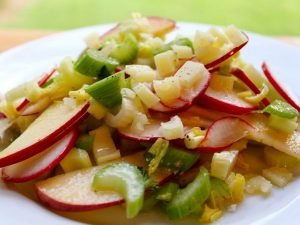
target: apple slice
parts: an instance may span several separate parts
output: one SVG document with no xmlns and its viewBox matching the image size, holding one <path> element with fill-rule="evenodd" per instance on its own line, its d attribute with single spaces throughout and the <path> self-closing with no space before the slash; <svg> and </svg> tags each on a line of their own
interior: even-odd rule
<svg viewBox="0 0 300 225">
<path fill-rule="evenodd" d="M 245 114 L 257 109 L 257 107 L 245 101 L 239 97 L 237 95 L 235 92 L 221 91 L 215 90 L 209 87 L 208 88 L 204 94 L 200 95 L 198 99 L 199 104 L 215 110 L 233 114 Z"/>
<path fill-rule="evenodd" d="M 21 135 L 13 142 L 6 148 L 0 152 L 0 167 L 4 167 L 21 161 L 26 159 L 48 148 L 51 144 L 55 142 L 72 130 L 74 126 L 75 126 L 84 119 L 87 114 L 89 103 L 85 103 L 77 106 L 71 107 L 67 105 L 60 101 L 54 103 L 43 112 Z"/>
<path fill-rule="evenodd" d="M 72 172 L 56 176 L 40 182 L 36 183 L 35 189 L 38 196 L 45 205 L 58 210 L 73 211 L 82 211 L 108 207 L 120 204 L 124 202 L 124 200 L 117 192 L 102 191 L 94 192 L 91 187 L 92 181 L 94 176 L 104 165 L 99 166 Z M 141 167 L 145 166 L 144 152 L 138 153 L 121 158 L 119 161 L 127 162 Z M 155 182 L 160 184 L 170 177 L 170 173 L 163 173 L 158 176 L 154 177 Z"/>
<path fill-rule="evenodd" d="M 262 67 L 263 72 L 266 77 L 272 85 L 276 90 L 282 97 L 284 99 L 291 105 L 299 111 L 300 111 L 300 100 L 288 87 L 273 74 L 268 66 L 265 62 L 263 62 Z"/>
<path fill-rule="evenodd" d="M 235 75 L 238 79 L 239 79 L 248 87 L 256 94 L 260 94 L 261 91 L 260 90 L 250 79 L 247 75 L 242 69 L 238 68 L 235 68 L 231 70 L 231 74 Z M 270 101 L 266 98 L 265 97 L 262 101 L 262 103 L 266 106 L 270 104 Z"/>
<path fill-rule="evenodd" d="M 238 52 L 247 44 L 249 40 L 248 36 L 244 33 L 243 33 L 247 38 L 247 40 L 243 43 L 238 46 L 237 46 L 233 48 L 222 56 L 209 63 L 205 64 L 205 67 L 208 69 L 212 68 L 223 62 L 228 59 L 232 56 Z"/>
<path fill-rule="evenodd" d="M 43 111 L 48 107 L 51 102 L 51 99 L 47 97 L 46 97 L 39 99 L 37 102 L 33 103 L 31 103 L 25 107 L 25 109 L 21 111 L 21 115 L 24 116 L 32 115 L 37 114 Z"/>
<path fill-rule="evenodd" d="M 2 168 L 2 179 L 5 181 L 18 183 L 27 181 L 32 180 L 44 174 L 56 166 L 72 148 L 77 138 L 77 131 L 73 130 L 64 137 L 46 150 L 18 163 Z"/>
<path fill-rule="evenodd" d="M 225 117 L 218 120 L 213 123 L 208 129 L 204 138 L 199 145 L 198 150 L 205 152 L 215 152 L 223 150 L 229 147 L 234 143 L 239 140 L 247 136 L 250 132 L 254 132 L 254 127 L 244 120 L 240 118 L 231 116 L 232 117 Z"/>
</svg>

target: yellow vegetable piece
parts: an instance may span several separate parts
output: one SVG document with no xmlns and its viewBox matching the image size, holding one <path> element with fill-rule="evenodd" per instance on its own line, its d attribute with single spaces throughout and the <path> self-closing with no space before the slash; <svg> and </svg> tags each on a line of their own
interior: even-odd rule
<svg viewBox="0 0 300 225">
<path fill-rule="evenodd" d="M 87 152 L 87 151 L 81 149 L 75 148 L 73 148 L 67 155 L 60 163 L 60 164 L 63 169 L 65 173 L 80 169 L 87 168 L 91 167 L 92 165 L 90 158 Z"/>
</svg>

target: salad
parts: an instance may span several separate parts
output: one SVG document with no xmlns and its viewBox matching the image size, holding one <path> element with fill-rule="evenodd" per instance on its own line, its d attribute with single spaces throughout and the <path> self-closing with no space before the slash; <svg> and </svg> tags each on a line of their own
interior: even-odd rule
<svg viewBox="0 0 300 225">
<path fill-rule="evenodd" d="M 247 35 L 232 25 L 222 28 L 211 28 L 206 31 L 197 31 L 189 36 L 179 36 L 169 41 L 166 35 L 177 27 L 175 21 L 159 17 L 145 17 L 135 14 L 131 18 L 120 23 L 104 34 L 91 34 L 85 40 L 87 46 L 76 59 L 67 57 L 44 74 L 31 81 L 22 84 L 7 92 L 0 100 L 0 164 L 3 182 L 12 183 L 34 183 L 33 189 L 40 202 L 51 209 L 62 211 L 84 211 L 124 205 L 124 212 L 129 220 L 151 210 L 159 211 L 172 220 L 180 220 L 189 216 L 202 223 L 214 222 L 228 211 L 236 210 L 247 195 L 270 195 L 273 186 L 284 187 L 291 181 L 299 169 L 300 149 L 299 116 L 299 101 L 276 77 L 266 62 L 262 62 L 261 71 L 242 58 L 242 49 L 250 41 Z"/>
</svg>

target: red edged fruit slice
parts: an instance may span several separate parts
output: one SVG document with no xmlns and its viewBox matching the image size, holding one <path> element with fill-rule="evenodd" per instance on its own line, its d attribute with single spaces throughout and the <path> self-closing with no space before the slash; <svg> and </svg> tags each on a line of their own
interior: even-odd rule
<svg viewBox="0 0 300 225">
<path fill-rule="evenodd" d="M 6 148 L 0 152 L 0 167 L 4 167 L 12 164 L 17 163 L 30 157 L 46 149 L 73 129 L 73 127 L 83 120 L 87 114 L 89 103 L 85 103 L 80 105 L 74 105 L 74 107 L 67 105 L 60 101 L 54 103 L 45 110 L 23 133 Z"/>
<path fill-rule="evenodd" d="M 37 114 L 41 112 L 46 108 L 48 107 L 48 106 L 51 102 L 50 98 L 46 97 L 39 99 L 38 101 L 34 103 L 30 103 L 28 106 L 27 105 L 23 111 L 22 109 L 21 115 L 24 116 L 32 115 Z"/>
<path fill-rule="evenodd" d="M 250 79 L 244 71 L 239 68 L 235 68 L 231 70 L 231 73 L 237 77 L 239 79 L 247 86 L 256 94 L 260 94 L 261 91 L 260 90 Z M 270 101 L 266 98 L 265 97 L 262 101 L 262 103 L 266 106 L 270 104 Z"/>
<path fill-rule="evenodd" d="M 300 101 L 298 97 L 287 87 L 284 84 L 284 82 L 280 81 L 279 80 L 271 71 L 267 64 L 264 62 L 263 61 L 262 68 L 263 72 L 266 77 L 272 85 L 276 90 L 282 97 L 284 99 L 291 105 L 299 111 L 300 111 Z"/>
<path fill-rule="evenodd" d="M 25 99 L 22 99 L 18 105 L 17 104 L 16 111 L 18 111 L 19 112 L 26 108 L 29 104 L 30 102 L 27 98 L 23 98 Z"/>
<path fill-rule="evenodd" d="M 56 67 L 52 68 L 50 72 L 46 73 L 42 76 L 38 82 L 39 87 L 41 87 L 45 84 L 47 83 L 47 82 L 55 72 L 56 71 Z"/>
<path fill-rule="evenodd" d="M 56 166 L 73 147 L 77 137 L 77 131 L 73 130 L 60 140 L 42 152 L 37 154 L 36 155 L 18 163 L 2 168 L 2 180 L 10 182 L 16 182 L 16 183 L 29 181 L 34 179 L 44 174 Z"/>
<path fill-rule="evenodd" d="M 6 115 L 4 113 L 0 112 L 0 120 L 3 119 L 7 118 L 6 117 Z"/>
<path fill-rule="evenodd" d="M 244 34 L 247 38 L 247 40 L 243 43 L 236 47 L 235 47 L 226 53 L 224 55 L 209 63 L 205 64 L 205 67 L 208 69 L 212 68 L 223 62 L 228 59 L 232 56 L 238 52 L 247 44 L 249 40 L 248 36 L 244 33 Z"/>
<path fill-rule="evenodd" d="M 232 91 L 233 92 L 219 91 L 208 87 L 204 94 L 200 95 L 198 99 L 198 103 L 201 105 L 205 106 L 208 108 L 228 113 L 241 115 L 239 114 L 245 114 L 257 109 L 257 107 L 245 101 L 239 97 L 238 97 L 236 93 Z"/>
<path fill-rule="evenodd" d="M 76 171 L 56 176 L 43 181 L 37 182 L 35 188 L 37 194 L 40 200 L 46 205 L 57 210 L 74 211 L 82 211 L 103 208 L 121 204 L 125 201 L 118 193 L 110 191 L 93 191 L 91 187 L 94 175 L 104 166 L 104 165 Z M 140 152 L 129 156 L 124 157 L 117 161 L 127 162 L 141 167 L 145 166 L 144 152 Z M 168 179 L 166 178 L 172 175 L 169 173 L 157 175 L 154 179 L 159 185 Z"/>
<path fill-rule="evenodd" d="M 239 140 L 247 136 L 249 132 L 255 130 L 253 126 L 252 126 L 246 121 L 237 117 L 224 117 L 214 122 L 208 129 L 204 138 L 197 149 L 203 152 L 215 152 L 223 150 L 229 147 L 234 143 Z"/>
</svg>

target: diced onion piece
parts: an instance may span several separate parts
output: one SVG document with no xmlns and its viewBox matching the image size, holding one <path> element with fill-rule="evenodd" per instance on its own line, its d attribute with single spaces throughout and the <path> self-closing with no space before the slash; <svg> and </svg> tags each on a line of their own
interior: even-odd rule
<svg viewBox="0 0 300 225">
<path fill-rule="evenodd" d="M 155 79 L 156 75 L 156 73 L 150 66 L 144 65 L 126 65 L 125 70 L 126 73 L 130 75 L 130 76 L 134 81 L 135 82 L 151 82 Z"/>
<path fill-rule="evenodd" d="M 84 150 L 77 148 L 73 148 L 65 157 L 60 163 L 61 166 L 66 173 L 72 171 L 81 169 L 91 167 L 92 165 L 88 152 Z"/>
<path fill-rule="evenodd" d="M 112 138 L 111 135 L 109 128 L 104 125 L 94 130 L 89 133 L 94 136 L 93 151 L 94 158 L 95 160 L 98 165 L 102 163 L 106 162 L 120 158 L 120 152 L 116 147 Z"/>
<path fill-rule="evenodd" d="M 99 38 L 99 34 L 95 32 L 94 32 L 90 34 L 84 39 L 84 40 L 86 44 L 87 47 L 91 49 L 98 49 L 100 46 L 101 40 Z"/>
<path fill-rule="evenodd" d="M 170 121 L 161 123 L 160 131 L 161 131 L 163 137 L 167 139 L 167 140 L 171 140 L 181 138 L 181 139 L 184 138 L 184 130 L 182 122 L 180 118 L 181 117 L 175 116 L 171 118 Z"/>
<path fill-rule="evenodd" d="M 147 117 L 144 113 L 138 112 L 135 115 L 135 116 L 131 125 L 131 130 L 136 133 L 144 131 L 144 126 L 147 124 L 149 124 L 149 121 Z"/>
<path fill-rule="evenodd" d="M 173 45 L 172 48 L 173 51 L 175 52 L 178 59 L 188 59 L 192 57 L 193 56 L 193 52 L 191 48 L 187 46 L 177 45 Z"/>
<path fill-rule="evenodd" d="M 225 91 L 232 91 L 235 79 L 233 76 L 226 76 L 215 74 L 211 77 L 210 86 L 210 87 L 216 90 Z"/>
<path fill-rule="evenodd" d="M 121 92 L 122 97 L 127 98 L 132 100 L 136 98 L 136 93 L 130 89 L 128 88 L 123 88 L 122 87 Z"/>
<path fill-rule="evenodd" d="M 260 176 L 256 176 L 249 179 L 246 183 L 245 189 L 247 193 L 252 194 L 259 194 L 266 195 L 270 194 L 272 190 L 272 186 L 271 182 L 266 179 L 263 177 L 259 175 Z"/>
<path fill-rule="evenodd" d="M 176 58 L 176 54 L 172 50 L 168 50 L 168 51 L 155 55 L 154 58 L 155 65 L 158 71 L 160 76 L 165 77 L 170 75 L 174 73 L 176 68 L 175 65 Z"/>
<path fill-rule="evenodd" d="M 159 103 L 160 101 L 159 97 L 152 92 L 145 84 L 141 83 L 139 83 L 133 87 L 133 89 L 142 102 L 149 108 L 150 108 L 155 105 Z"/>
<path fill-rule="evenodd" d="M 181 93 L 181 88 L 178 77 L 174 76 L 170 77 L 168 77 L 162 80 L 154 80 L 153 83 L 153 87 L 158 97 L 164 102 L 171 102 L 180 97 Z"/>
<path fill-rule="evenodd" d="M 231 201 L 235 203 L 238 203 L 243 201 L 245 196 L 244 194 L 245 184 L 246 183 L 245 178 L 244 176 L 238 173 L 230 173 L 230 174 L 226 180 L 226 182 L 228 185 L 230 192 L 231 197 Z"/>
<path fill-rule="evenodd" d="M 234 45 L 235 46 L 239 46 L 247 41 L 247 37 L 238 29 L 235 26 L 231 25 L 224 28 L 224 32 L 229 39 Z"/>
<path fill-rule="evenodd" d="M 225 151 L 218 153 L 214 153 L 211 164 L 211 175 L 220 179 L 225 180 L 228 175 L 231 171 L 236 161 L 238 153 L 238 151 Z"/>
<path fill-rule="evenodd" d="M 208 74 L 208 72 L 204 66 L 204 65 L 198 62 L 188 61 L 176 72 L 176 73 L 174 76 L 179 78 L 180 83 L 183 88 L 190 88 L 194 86 L 201 78 Z"/>
<path fill-rule="evenodd" d="M 116 115 L 110 114 L 112 113 L 107 113 L 105 117 L 105 120 L 108 125 L 115 128 L 120 128 L 128 126 L 133 120 L 135 115 L 136 109 L 130 99 L 123 98 L 121 108 L 117 114 Z"/>
<path fill-rule="evenodd" d="M 272 184 L 273 184 L 279 187 L 283 187 L 287 185 L 292 179 L 294 175 L 285 168 L 275 167 L 271 167 L 273 168 L 265 169 L 262 172 L 263 176 L 272 182 Z"/>
</svg>

